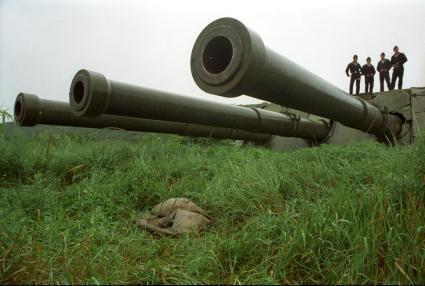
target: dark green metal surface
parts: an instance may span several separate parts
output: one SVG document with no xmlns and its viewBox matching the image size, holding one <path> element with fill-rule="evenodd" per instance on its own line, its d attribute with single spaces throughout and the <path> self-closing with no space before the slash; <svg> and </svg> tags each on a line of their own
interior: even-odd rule
<svg viewBox="0 0 425 286">
<path fill-rule="evenodd" d="M 111 127 L 123 129 L 130 131 L 135 131 L 176 134 L 186 136 L 225 139 L 243 140 L 257 142 L 263 142 L 270 138 L 270 135 L 257 133 L 253 133 L 235 129 L 215 127 L 154 120 L 127 117 L 110 115 L 101 115 L 95 118 L 91 117 L 79 117 L 74 115 L 68 103 L 41 99 L 37 96 L 32 94 L 20 93 L 16 98 L 14 110 L 15 120 L 20 126 L 33 126 L 39 124 L 68 126 L 96 128 L 106 128 Z"/>
<path fill-rule="evenodd" d="M 236 106 L 187 97 L 114 81 L 106 79 L 102 74 L 85 70 L 80 70 L 73 79 L 70 90 L 70 104 L 76 116 L 97 116 L 101 114 L 108 114 L 188 123 L 240 129 L 248 131 L 290 137 L 296 137 L 320 141 L 327 136 L 329 128 L 327 122 L 319 120 L 312 120 L 304 118 L 291 117 L 280 113 L 259 109 Z"/>
<path fill-rule="evenodd" d="M 305 69 L 299 66 L 285 57 L 278 54 L 265 46 L 260 36 L 248 28 L 238 20 L 230 18 L 221 18 L 209 24 L 198 37 L 193 48 L 191 58 L 191 69 L 194 80 L 199 87 L 206 92 L 227 97 L 235 97 L 243 94 L 293 108 L 337 121 L 349 127 L 375 134 L 379 137 L 392 134 L 399 134 L 402 127 L 402 120 L 399 116 L 388 114 L 379 108 L 357 97 L 350 96 L 345 92 Z"/>
</svg>

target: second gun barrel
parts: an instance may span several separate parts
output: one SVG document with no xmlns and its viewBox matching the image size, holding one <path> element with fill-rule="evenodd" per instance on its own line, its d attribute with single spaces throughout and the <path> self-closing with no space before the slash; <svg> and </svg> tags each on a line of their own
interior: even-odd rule
<svg viewBox="0 0 425 286">
<path fill-rule="evenodd" d="M 220 103 L 184 96 L 110 80 L 100 73 L 81 69 L 75 76 L 71 85 L 69 98 L 71 107 L 77 116 L 97 116 L 101 114 L 106 114 L 135 117 L 178 122 L 206 125 L 228 128 L 234 128 L 252 132 L 291 137 L 296 137 L 319 141 L 327 137 L 329 131 L 329 127 L 326 121 L 305 118 L 293 117 L 276 112 L 260 109 L 243 107 Z"/>
</svg>

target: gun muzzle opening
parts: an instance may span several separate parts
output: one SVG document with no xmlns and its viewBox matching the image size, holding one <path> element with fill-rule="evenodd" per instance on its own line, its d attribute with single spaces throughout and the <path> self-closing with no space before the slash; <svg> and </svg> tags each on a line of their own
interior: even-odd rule
<svg viewBox="0 0 425 286">
<path fill-rule="evenodd" d="M 242 23 L 235 19 L 229 18 L 221 18 L 208 25 L 199 35 L 193 46 L 191 57 L 191 69 L 192 75 L 197 85 L 206 92 L 227 97 L 236 97 L 242 94 L 239 84 L 244 77 L 249 67 L 252 60 L 252 38 L 248 29 Z"/>
<path fill-rule="evenodd" d="M 73 101 L 77 104 L 79 104 L 83 101 L 85 89 L 84 84 L 82 81 L 77 81 L 74 86 L 72 90 L 72 95 Z"/>
<path fill-rule="evenodd" d="M 41 116 L 42 116 L 40 99 L 36 95 L 25 93 L 19 93 L 16 98 L 14 106 L 14 119 L 17 124 L 21 126 L 32 126 L 37 125 L 39 121 Z"/>
<path fill-rule="evenodd" d="M 205 47 L 202 54 L 202 60 L 203 66 L 209 73 L 214 74 L 218 74 L 224 71 L 229 65 L 232 59 L 233 55 L 233 47 L 231 42 L 226 37 L 222 36 L 217 36 L 210 40 Z"/>
<path fill-rule="evenodd" d="M 109 104 L 109 85 L 107 79 L 102 74 L 86 70 L 81 70 L 75 75 L 71 85 L 69 95 L 69 100 L 71 108 L 76 116 L 85 116 L 94 117 L 98 116 L 104 112 Z"/>
<path fill-rule="evenodd" d="M 87 98 L 90 97 L 90 75 L 86 70 L 82 70 L 77 73 L 72 82 L 69 95 L 69 102 L 71 107 L 75 112 L 79 112 L 79 116 L 86 115 L 86 106 L 90 100 Z"/>
<path fill-rule="evenodd" d="M 19 122 L 20 120 L 21 122 L 23 115 L 22 117 L 23 110 L 21 100 L 22 99 L 18 98 L 17 99 L 14 106 L 14 113 L 15 121 Z"/>
</svg>

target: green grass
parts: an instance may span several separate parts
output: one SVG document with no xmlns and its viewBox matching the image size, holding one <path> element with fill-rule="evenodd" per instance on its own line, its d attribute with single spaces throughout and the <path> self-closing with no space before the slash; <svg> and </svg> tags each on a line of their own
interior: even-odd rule
<svg viewBox="0 0 425 286">
<path fill-rule="evenodd" d="M 1 122 L 2 124 L 6 122 L 7 121 L 11 121 L 13 120 L 13 116 L 8 112 L 6 108 L 1 105 L 0 106 L 0 114 Z"/>
<path fill-rule="evenodd" d="M 97 139 L 93 137 L 45 132 L 32 138 L 23 136 L 11 138 L 0 135 L 0 283 L 37 284 L 121 284 L 128 283 L 157 284 L 216 283 L 220 284 L 275 283 L 359 283 L 424 284 L 425 279 L 425 139 L 423 135 L 415 145 L 402 148 L 388 148 L 372 141 L 345 146 L 323 146 L 290 153 L 279 153 L 261 148 L 241 148 L 224 141 L 192 140 L 174 136 L 144 135 L 138 141 L 116 138 Z M 156 204 L 171 197 L 188 197 L 211 214 L 214 224 L 199 235 L 174 238 L 155 236 L 141 230 L 133 222 Z"/>
</svg>

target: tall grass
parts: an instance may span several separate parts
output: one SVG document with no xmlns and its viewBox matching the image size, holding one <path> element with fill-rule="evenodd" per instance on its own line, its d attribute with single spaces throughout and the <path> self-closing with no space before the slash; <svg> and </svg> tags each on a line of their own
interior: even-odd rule
<svg viewBox="0 0 425 286">
<path fill-rule="evenodd" d="M 63 284 L 169 283 L 175 284 L 198 283 L 236 284 L 259 283 L 328 283 L 349 284 L 360 283 L 425 284 L 425 136 L 412 146 L 391 148 L 372 142 L 357 143 L 349 146 L 323 146 L 290 153 L 278 153 L 261 148 L 241 148 L 225 142 L 221 144 L 202 140 L 189 140 L 182 137 L 146 135 L 136 142 L 120 139 L 97 139 L 93 137 L 46 133 L 31 139 L 24 136 L 13 142 L 0 135 L 0 283 Z M 160 201 L 172 197 L 188 197 L 210 213 L 215 223 L 199 235 L 174 238 L 155 236 L 141 230 L 133 222 Z"/>
<path fill-rule="evenodd" d="M 6 108 L 2 106 L 0 106 L 0 113 L 1 123 L 6 123 L 4 122 L 13 120 L 13 116 L 9 113 L 8 112 Z"/>
</svg>

